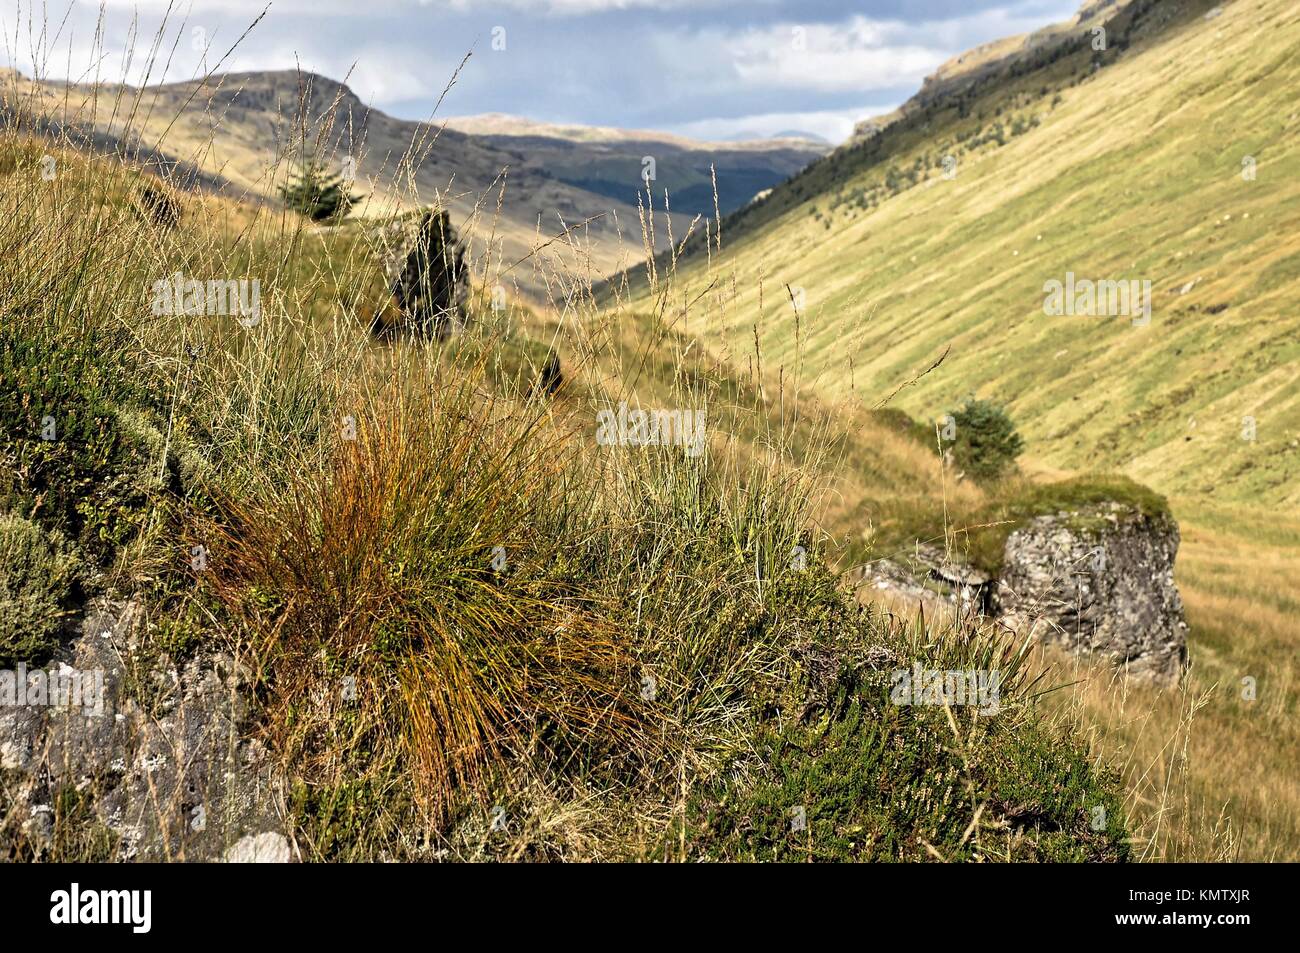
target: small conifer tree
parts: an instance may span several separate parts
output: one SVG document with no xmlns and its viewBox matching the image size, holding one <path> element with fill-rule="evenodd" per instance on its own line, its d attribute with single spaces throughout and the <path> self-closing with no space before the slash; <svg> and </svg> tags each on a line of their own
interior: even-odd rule
<svg viewBox="0 0 1300 953">
<path fill-rule="evenodd" d="M 1015 461 L 1023 449 L 1024 443 L 1003 407 L 992 401 L 968 399 L 965 405 L 951 413 L 955 429 L 955 439 L 952 451 L 956 464 L 976 481 L 987 482 L 999 479 L 1015 468 Z"/>
<path fill-rule="evenodd" d="M 291 209 L 305 215 L 315 222 L 342 219 L 361 196 L 353 194 L 341 176 L 328 173 L 320 162 L 309 158 L 287 184 L 281 186 L 279 191 L 286 205 Z"/>
</svg>

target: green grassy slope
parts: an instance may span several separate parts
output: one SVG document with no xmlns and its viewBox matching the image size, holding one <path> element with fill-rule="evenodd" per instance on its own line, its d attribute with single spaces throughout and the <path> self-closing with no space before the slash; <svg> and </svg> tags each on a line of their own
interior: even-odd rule
<svg viewBox="0 0 1300 953">
<path fill-rule="evenodd" d="M 596 314 L 569 323 L 561 351 L 586 358 L 554 396 L 522 379 L 528 314 L 480 311 L 453 345 L 417 340 L 372 341 L 365 324 L 339 312 L 339 293 L 374 280 L 378 265 L 346 230 L 312 231 L 297 215 L 210 197 L 178 196 L 179 222 L 161 228 L 140 212 L 140 172 L 59 149 L 59 175 L 42 178 L 42 157 L 52 145 L 0 134 L 0 246 L 22 251 L 0 259 L 0 609 L 10 594 L 79 626 L 93 597 L 131 600 L 140 610 L 123 650 L 125 696 L 152 706 L 151 671 L 177 670 L 222 649 L 252 674 L 245 731 L 265 739 L 286 779 L 289 832 L 306 859 L 728 859 L 732 858 L 1122 860 L 1133 856 L 1117 775 L 1035 706 L 1036 677 L 1016 643 L 970 626 L 910 625 L 851 602 L 828 569 L 808 510 L 820 475 L 788 465 L 785 429 L 752 420 L 744 384 L 673 350 L 678 340 L 662 334 L 645 365 L 622 364 L 623 384 L 676 406 L 713 394 L 732 407 L 718 434 L 760 433 L 739 449 L 720 445 L 697 459 L 672 447 L 610 447 L 593 442 L 591 422 L 608 399 L 583 378 L 621 364 L 623 339 L 607 350 Z M 29 833 L 25 768 L 0 769 L 0 859 L 104 860 L 117 846 L 110 826 L 94 826 L 116 781 L 97 773 L 55 817 L 49 842 Z M 191 274 L 261 274 L 264 320 L 249 328 L 221 314 L 155 314 L 143 305 L 155 279 L 182 268 Z M 944 671 L 998 670 L 997 712 L 896 701 L 889 670 L 907 662 Z M 0 625 L 0 663 L 60 658 L 74 632 Z M 53 568 L 67 556 L 86 585 L 80 595 L 36 590 L 31 567 Z M 151 800 L 161 820 L 180 810 L 166 792 Z M 211 545 L 211 562 L 192 563 L 192 541 Z M 356 691 L 339 696 L 339 678 L 355 680 Z M 194 859 L 181 839 L 170 859 Z M 63 438 L 41 435 L 48 415 Z"/>
<path fill-rule="evenodd" d="M 1300 338 L 1294 304 L 1300 296 L 1300 59 L 1300 9 L 1279 0 L 1239 0 L 1212 16 L 1214 3 L 1132 0 L 1107 22 L 1108 50 L 1093 51 L 1088 32 L 979 78 L 970 87 L 909 104 L 882 133 L 831 154 L 757 204 L 723 220 L 721 243 L 689 242 L 673 273 L 661 256 L 653 297 L 637 272 L 618 282 L 620 311 L 686 314 L 699 345 L 740 374 L 802 380 L 804 392 L 870 406 L 884 398 L 919 419 L 934 421 L 973 394 L 1006 402 L 1026 442 L 1026 467 L 1036 479 L 1086 471 L 1121 472 L 1166 495 L 1183 532 L 1176 575 L 1187 609 L 1192 671 L 1180 693 L 1129 693 L 1087 674 L 1062 707 L 1081 715 L 1101 748 L 1123 763 L 1128 794 L 1150 826 L 1154 857 L 1295 858 L 1300 846 L 1300 790 L 1290 769 L 1297 752 L 1294 646 L 1300 633 L 1291 581 L 1300 562 Z M 862 480 L 863 453 L 846 457 L 841 502 L 825 523 L 838 538 L 880 556 L 943 525 L 979 526 L 982 502 L 965 483 L 945 485 L 940 507 L 933 451 L 915 481 L 891 489 L 892 471 Z M 1140 327 L 1123 317 L 1050 317 L 1043 312 L 1045 281 L 1078 278 L 1151 280 L 1152 321 Z M 865 429 L 850 444 L 896 458 L 896 449 Z M 1252 701 L 1241 694 L 1247 677 L 1267 687 Z M 1254 181 L 1241 176 L 1247 155 L 1257 161 Z M 947 155 L 957 158 L 955 178 L 943 177 Z M 947 351 L 944 362 L 906 387 Z M 1242 439 L 1252 417 L 1256 440 Z"/>
<path fill-rule="evenodd" d="M 709 294 L 731 318 L 709 332 L 716 349 L 742 353 L 757 321 L 765 366 L 794 365 L 797 345 L 827 391 L 845 395 L 851 382 L 884 395 L 951 346 L 946 362 L 894 401 L 920 419 L 937 418 L 971 392 L 1006 401 L 1028 442 L 1028 454 L 1052 468 L 1120 470 L 1165 492 L 1280 504 L 1300 502 L 1300 339 L 1293 305 L 1300 292 L 1300 114 L 1294 94 L 1300 83 L 1300 10 L 1281 0 L 1242 1 L 1206 21 L 1207 3 L 1133 3 L 1110 22 L 1108 52 L 1094 54 L 1086 38 L 1017 76 L 1004 75 L 898 125 L 850 154 L 836 154 L 773 194 L 769 207 L 724 222 L 722 255 L 689 254 L 679 261 L 678 294 L 690 301 L 721 274 Z M 1049 317 L 1043 312 L 1044 283 L 1070 273 L 1089 279 L 1150 279 L 1153 317 L 1143 328 L 1122 317 Z M 798 322 L 783 284 L 804 292 Z M 1256 180 L 1242 178 L 1245 156 L 1256 159 Z M 1245 417 L 1255 418 L 1256 440 L 1242 439 Z M 945 155 L 957 158 L 956 177 L 943 177 Z"/>
</svg>

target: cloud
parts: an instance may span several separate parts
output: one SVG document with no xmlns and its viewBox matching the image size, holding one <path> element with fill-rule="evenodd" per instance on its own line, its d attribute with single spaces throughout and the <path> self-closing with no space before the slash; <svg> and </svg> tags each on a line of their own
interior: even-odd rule
<svg viewBox="0 0 1300 953">
<path fill-rule="evenodd" d="M 710 140 L 723 140 L 768 138 L 783 133 L 796 132 L 811 133 L 834 143 L 847 139 L 857 122 L 890 111 L 877 106 L 864 104 L 839 110 L 758 113 L 746 116 L 697 120 L 674 127 L 668 131 L 692 138 Z"/>
<path fill-rule="evenodd" d="M 458 12 L 468 12 L 488 6 L 536 15 L 571 16 L 584 16 L 642 10 L 667 12 L 676 10 L 691 9 L 697 11 L 708 8 L 722 8 L 730 4 L 734 6 L 734 0 L 499 0 L 489 5 L 479 0 L 417 0 L 420 6 L 439 7 Z"/>
<path fill-rule="evenodd" d="M 917 83 L 950 55 L 942 47 L 928 46 L 913 37 L 902 23 L 880 22 L 857 16 L 837 25 L 785 23 L 760 31 L 748 31 L 727 45 L 738 79 L 744 83 L 758 87 L 794 88 L 812 91 L 858 91 L 884 89 L 907 83 Z"/>
<path fill-rule="evenodd" d="M 146 48 L 164 20 L 168 0 L 106 0 L 103 50 L 93 50 L 100 0 L 80 0 L 72 5 L 61 33 L 55 33 L 64 11 L 23 0 L 0 13 L 0 57 L 27 73 L 84 78 L 95 76 L 135 83 L 186 80 L 213 68 L 237 39 L 240 46 L 222 66 L 223 71 L 301 68 L 341 80 L 352 69 L 348 83 L 364 101 L 405 118 L 427 118 L 467 50 L 475 53 L 442 106 L 444 114 L 513 113 L 544 121 L 672 130 L 724 137 L 751 128 L 762 131 L 801 128 L 838 140 L 851 128 L 850 116 L 889 110 L 916 90 L 924 76 L 949 57 L 980 43 L 1064 19 L 1077 0 L 428 0 L 276 0 L 269 13 L 246 38 L 239 38 L 264 9 L 267 0 L 197 0 L 168 17 L 159 60 L 150 72 Z M 32 42 L 26 26 L 28 14 L 38 23 L 46 15 L 52 27 L 43 45 Z M 508 48 L 495 51 L 490 40 L 495 26 L 505 26 Z M 134 57 L 124 57 L 138 19 Z M 194 49 L 196 28 L 211 50 Z"/>
</svg>

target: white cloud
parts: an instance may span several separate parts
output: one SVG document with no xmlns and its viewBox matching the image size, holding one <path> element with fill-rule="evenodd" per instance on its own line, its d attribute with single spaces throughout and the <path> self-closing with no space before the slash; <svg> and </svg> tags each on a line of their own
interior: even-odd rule
<svg viewBox="0 0 1300 953">
<path fill-rule="evenodd" d="M 497 0 L 492 6 L 533 14 L 550 14 L 562 16 L 578 16 L 636 10 L 658 10 L 665 11 L 679 9 L 699 10 L 705 8 L 726 6 L 731 0 Z M 470 12 L 485 6 L 482 0 L 417 0 L 420 6 L 440 7 L 459 12 Z"/>
<path fill-rule="evenodd" d="M 801 89 L 823 93 L 877 90 L 917 84 L 950 57 L 988 40 L 1031 31 L 1043 25 L 1042 12 L 1029 16 L 1013 5 L 941 20 L 908 22 L 853 15 L 838 23 L 804 23 L 789 21 L 733 33 L 712 29 L 700 31 L 693 43 L 712 49 L 714 60 L 728 58 L 740 80 L 754 88 Z M 708 50 L 700 50 L 705 62 L 709 62 Z"/>
<path fill-rule="evenodd" d="M 275 0 L 271 12 L 220 67 L 224 71 L 303 68 L 348 83 L 364 101 L 408 118 L 426 118 L 466 51 L 476 52 L 442 109 L 460 114 L 501 111 L 614 126 L 659 126 L 714 138 L 748 130 L 766 134 L 788 128 L 804 129 L 838 141 L 870 108 L 896 105 L 942 62 L 978 43 L 1041 26 L 1077 0 L 1005 0 L 997 7 L 980 9 L 975 0 L 957 16 L 925 21 L 870 16 L 870 0 L 525 0 Z M 177 0 L 153 71 L 147 73 L 148 49 L 170 0 L 106 0 L 103 50 L 92 50 L 101 0 L 76 0 L 61 36 L 53 38 L 68 0 L 21 0 L 0 11 L 0 64 L 51 77 L 159 82 L 188 79 L 214 68 L 267 3 L 263 0 Z M 26 25 L 28 17 L 50 23 L 44 49 L 33 53 Z M 509 52 L 491 52 L 488 33 L 494 23 L 509 24 Z M 191 43 L 197 27 L 212 44 L 206 59 Z M 138 10 L 134 57 L 124 57 Z M 839 22 L 812 22 L 814 8 L 824 18 L 845 11 Z"/>
<path fill-rule="evenodd" d="M 779 88 L 793 88 L 829 92 L 883 89 L 918 82 L 948 57 L 948 50 L 919 43 L 904 24 L 869 20 L 857 15 L 841 25 L 784 23 L 764 30 L 750 30 L 726 44 L 738 77 L 747 84 Z"/>
<path fill-rule="evenodd" d="M 863 106 L 836 110 L 762 113 L 738 117 L 714 118 L 690 122 L 674 127 L 671 131 L 687 137 L 708 140 L 728 140 L 738 138 L 768 138 L 780 133 L 793 131 L 811 133 L 837 144 L 847 139 L 858 121 L 887 112 L 878 107 Z"/>
<path fill-rule="evenodd" d="M 101 40 L 95 41 L 96 19 L 77 8 L 58 31 L 61 18 L 51 17 L 44 42 L 31 43 L 25 33 L 18 34 L 8 25 L 0 42 L 0 61 L 25 73 L 46 78 L 69 78 L 78 82 L 126 82 L 133 85 L 184 81 L 218 69 L 225 73 L 299 68 L 347 83 L 363 101 L 379 106 L 424 98 L 444 87 L 456 63 L 445 61 L 414 44 L 359 34 L 355 45 L 331 42 L 327 36 L 308 34 L 294 37 L 281 30 L 256 31 L 235 46 L 248 22 L 238 18 L 222 20 L 211 15 L 210 6 L 262 8 L 267 0 L 203 0 L 205 16 L 177 15 L 166 19 L 142 9 L 138 20 L 122 11 L 105 19 Z M 165 0 L 132 0 L 147 8 Z M 126 0 L 105 0 L 109 5 L 127 6 Z M 155 34 L 162 30 L 162 37 L 154 53 Z M 313 0 L 322 7 L 333 0 Z M 355 1 L 347 5 L 354 14 Z"/>
</svg>

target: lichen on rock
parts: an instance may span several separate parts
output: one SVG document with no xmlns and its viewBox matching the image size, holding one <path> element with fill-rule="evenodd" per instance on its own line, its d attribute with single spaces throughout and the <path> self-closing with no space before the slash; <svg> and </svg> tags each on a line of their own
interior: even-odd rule
<svg viewBox="0 0 1300 953">
<path fill-rule="evenodd" d="M 1024 517 L 1007 536 L 996 576 L 956 563 L 951 554 L 919 544 L 907 558 L 875 560 L 850 575 L 862 598 L 890 602 L 908 612 L 920 608 L 928 618 L 944 613 L 967 618 L 979 615 L 998 619 L 1002 625 L 1076 654 L 1101 657 L 1133 674 L 1163 683 L 1176 682 L 1186 662 L 1187 625 L 1172 570 L 1180 539 L 1177 524 L 1167 510 L 1126 501 L 1083 502 L 1063 510 Z"/>
<path fill-rule="evenodd" d="M 1186 625 L 1181 599 L 1172 576 L 1179 541 L 1178 524 L 1166 514 L 1143 512 L 1119 503 L 1096 505 L 1081 511 L 1036 517 L 1007 537 L 1005 567 L 999 581 L 998 598 L 1004 618 L 1013 625 L 1030 627 L 1037 638 L 1077 653 L 1102 656 L 1130 672 L 1164 682 L 1176 680 L 1186 662 Z"/>
<path fill-rule="evenodd" d="M 79 635 L 53 668 L 78 673 L 87 685 L 97 683 L 93 707 L 87 694 L 79 705 L 26 703 L 0 706 L 0 857 L 64 860 L 217 860 L 251 834 L 270 835 L 285 829 L 282 790 L 266 746 L 249 735 L 249 671 L 221 652 L 198 653 L 181 665 L 160 661 L 141 671 L 135 646 L 138 615 L 134 605 L 101 601 L 89 608 Z M 83 854 L 86 831 L 100 831 L 93 857 Z M 55 808 L 75 792 L 79 816 Z M 155 696 L 147 706 L 141 699 L 141 686 L 147 684 Z M 69 830 L 77 852 L 69 857 Z"/>
</svg>

